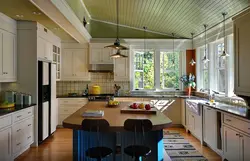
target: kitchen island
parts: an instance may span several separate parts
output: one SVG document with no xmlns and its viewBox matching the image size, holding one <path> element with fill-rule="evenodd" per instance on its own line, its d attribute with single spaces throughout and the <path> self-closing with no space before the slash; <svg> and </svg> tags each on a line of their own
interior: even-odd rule
<svg viewBox="0 0 250 161">
<path fill-rule="evenodd" d="M 137 143 L 144 144 L 150 147 L 152 151 L 151 155 L 146 159 L 149 161 L 162 161 L 164 158 L 163 133 L 163 129 L 171 126 L 172 121 L 162 113 L 159 110 L 155 115 L 143 114 L 128 114 L 120 113 L 120 109 L 130 105 L 133 102 L 124 102 L 120 103 L 119 107 L 115 108 L 109 108 L 106 106 L 106 102 L 90 102 L 84 106 L 80 109 L 71 115 L 63 121 L 63 127 L 73 129 L 73 161 L 85 161 L 85 151 L 90 147 L 97 145 L 97 134 L 90 132 L 85 132 L 82 130 L 81 124 L 84 117 L 81 116 L 85 110 L 103 110 L 105 115 L 101 118 L 108 121 L 110 125 L 110 131 L 107 133 L 102 133 L 100 138 L 102 145 L 113 149 L 113 155 L 103 160 L 108 161 L 128 161 L 133 160 L 131 157 L 124 154 L 123 149 L 128 146 L 134 144 L 134 134 L 130 132 L 125 131 L 123 126 L 126 119 L 148 119 L 152 121 L 153 127 L 152 131 L 145 134 L 145 142 L 142 141 L 142 136 L 138 134 L 136 139 Z"/>
</svg>

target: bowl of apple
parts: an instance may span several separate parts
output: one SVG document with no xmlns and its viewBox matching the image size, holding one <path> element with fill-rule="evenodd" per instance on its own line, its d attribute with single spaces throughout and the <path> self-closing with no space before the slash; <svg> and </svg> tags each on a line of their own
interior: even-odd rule
<svg viewBox="0 0 250 161">
<path fill-rule="evenodd" d="M 151 110 L 151 105 L 150 104 L 138 103 L 134 103 L 129 106 L 131 109 L 136 109 L 147 110 Z"/>
</svg>

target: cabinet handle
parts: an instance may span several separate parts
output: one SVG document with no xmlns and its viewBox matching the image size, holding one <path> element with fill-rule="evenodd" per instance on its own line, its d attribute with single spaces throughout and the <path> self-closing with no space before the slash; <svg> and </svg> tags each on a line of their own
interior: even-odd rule
<svg viewBox="0 0 250 161">
<path fill-rule="evenodd" d="M 19 144 L 15 144 L 18 146 L 22 143 L 17 143 Z"/>
<path fill-rule="evenodd" d="M 212 110 L 209 108 L 207 108 L 207 110 Z"/>
<path fill-rule="evenodd" d="M 236 134 L 236 136 L 241 136 L 238 134 Z"/>
<path fill-rule="evenodd" d="M 231 120 L 230 119 L 226 119 L 226 121 L 231 122 Z"/>
<path fill-rule="evenodd" d="M 17 132 L 18 132 L 22 129 L 18 129 Z"/>
<path fill-rule="evenodd" d="M 10 132 L 8 132 L 8 154 L 10 154 Z"/>
<path fill-rule="evenodd" d="M 28 112 L 28 114 L 31 114 L 31 112 Z"/>
<path fill-rule="evenodd" d="M 30 136 L 28 137 L 26 138 L 29 139 L 32 137 Z"/>
<path fill-rule="evenodd" d="M 31 126 L 31 124 L 28 124 L 28 126 Z"/>
<path fill-rule="evenodd" d="M 23 115 L 18 115 L 17 118 L 19 118 Z"/>
</svg>

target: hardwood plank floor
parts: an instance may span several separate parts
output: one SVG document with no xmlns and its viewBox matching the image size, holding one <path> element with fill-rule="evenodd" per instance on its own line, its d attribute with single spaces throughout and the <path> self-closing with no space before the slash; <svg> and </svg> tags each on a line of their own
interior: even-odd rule
<svg viewBox="0 0 250 161">
<path fill-rule="evenodd" d="M 68 129 L 57 129 L 57 130 L 54 135 L 46 140 L 43 144 L 38 147 L 33 147 L 28 150 L 20 156 L 14 160 L 17 161 L 72 161 L 72 130 Z M 167 130 L 172 130 L 180 132 L 184 137 L 186 139 L 199 151 L 210 161 L 221 161 L 221 157 L 207 147 L 201 146 L 199 141 L 190 134 L 187 134 L 183 128 L 170 128 Z"/>
</svg>

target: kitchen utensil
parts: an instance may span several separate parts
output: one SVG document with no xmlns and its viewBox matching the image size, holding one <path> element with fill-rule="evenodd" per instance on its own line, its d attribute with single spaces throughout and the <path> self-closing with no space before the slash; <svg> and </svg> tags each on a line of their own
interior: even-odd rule
<svg viewBox="0 0 250 161">
<path fill-rule="evenodd" d="M 100 87 L 101 86 L 95 85 L 93 86 L 92 87 L 92 94 L 97 95 L 99 95 L 101 90 Z"/>
</svg>

